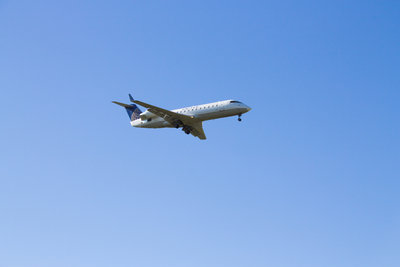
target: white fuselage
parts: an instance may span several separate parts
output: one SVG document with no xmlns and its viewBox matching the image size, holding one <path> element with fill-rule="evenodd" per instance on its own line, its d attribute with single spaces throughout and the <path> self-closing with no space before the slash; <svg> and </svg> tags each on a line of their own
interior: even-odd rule
<svg viewBox="0 0 400 267">
<path fill-rule="evenodd" d="M 188 107 L 172 110 L 173 112 L 189 116 L 192 116 L 200 121 L 210 120 L 232 116 L 235 116 L 243 114 L 251 110 L 251 108 L 244 104 L 238 101 L 230 100 L 221 101 L 212 103 Z M 131 121 L 131 125 L 135 127 L 146 128 L 155 128 L 174 127 L 172 124 L 166 121 L 162 118 L 148 111 L 145 111 L 140 115 L 140 119 L 135 120 Z"/>
</svg>

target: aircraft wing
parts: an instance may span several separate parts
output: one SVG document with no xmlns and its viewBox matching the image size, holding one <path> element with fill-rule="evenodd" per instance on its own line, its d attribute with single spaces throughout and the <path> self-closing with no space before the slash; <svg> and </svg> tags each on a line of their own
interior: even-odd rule
<svg viewBox="0 0 400 267">
<path fill-rule="evenodd" d="M 141 101 L 131 99 L 131 101 L 148 109 L 148 111 L 162 118 L 173 125 L 178 121 L 180 121 L 187 126 L 191 127 L 191 134 L 196 137 L 200 138 L 201 140 L 205 140 L 206 138 L 202 125 L 202 122 L 196 119 L 195 117 L 177 113 L 172 111 L 171 111 L 158 107 L 145 103 Z"/>
<path fill-rule="evenodd" d="M 202 140 L 205 140 L 206 138 L 202 125 L 202 122 L 199 122 L 191 124 L 188 125 L 192 128 L 191 133 L 193 136 L 197 137 Z"/>
<path fill-rule="evenodd" d="M 177 120 L 181 120 L 184 124 L 192 123 L 196 121 L 197 121 L 193 116 L 189 116 L 170 111 L 165 109 L 148 104 L 137 100 L 133 100 L 132 102 L 147 108 L 149 112 L 150 112 L 164 119 L 169 122 L 173 125 Z"/>
</svg>

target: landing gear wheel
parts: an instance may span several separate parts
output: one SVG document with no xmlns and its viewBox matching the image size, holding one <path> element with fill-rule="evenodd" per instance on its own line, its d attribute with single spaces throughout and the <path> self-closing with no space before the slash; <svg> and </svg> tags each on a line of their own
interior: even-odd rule
<svg viewBox="0 0 400 267">
<path fill-rule="evenodd" d="M 238 121 L 241 122 L 243 120 L 240 118 L 238 118 Z"/>
<path fill-rule="evenodd" d="M 183 126 L 182 130 L 187 134 L 190 134 L 191 132 L 191 128 L 188 126 Z"/>
<path fill-rule="evenodd" d="M 239 114 L 238 117 L 238 121 L 241 122 L 243 120 L 241 118 L 242 114 Z"/>
<path fill-rule="evenodd" d="M 181 120 L 176 120 L 178 121 L 175 121 L 174 127 L 178 129 L 182 126 L 183 127 L 184 126 Z"/>
</svg>

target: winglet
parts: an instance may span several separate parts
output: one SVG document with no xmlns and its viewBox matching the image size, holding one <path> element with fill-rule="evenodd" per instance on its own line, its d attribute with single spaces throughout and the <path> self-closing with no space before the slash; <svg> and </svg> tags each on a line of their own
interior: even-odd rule
<svg viewBox="0 0 400 267">
<path fill-rule="evenodd" d="M 131 102 L 134 102 L 134 98 L 130 95 L 132 94 L 129 94 L 129 98 Z"/>
</svg>

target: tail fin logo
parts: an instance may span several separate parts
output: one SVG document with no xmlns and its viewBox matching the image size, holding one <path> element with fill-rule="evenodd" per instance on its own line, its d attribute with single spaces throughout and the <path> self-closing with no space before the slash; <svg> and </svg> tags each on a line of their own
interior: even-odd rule
<svg viewBox="0 0 400 267">
<path fill-rule="evenodd" d="M 133 121 L 139 119 L 142 112 L 138 107 L 137 105 L 133 104 L 126 104 L 119 102 L 115 101 L 111 101 L 114 103 L 125 108 L 131 121 Z M 134 101 L 133 97 L 129 94 L 130 101 L 133 102 L 135 102 Z"/>
<path fill-rule="evenodd" d="M 131 121 L 132 121 L 136 120 L 140 118 L 140 114 L 142 113 L 139 108 L 135 105 L 131 105 L 133 109 L 132 109 L 131 113 L 132 112 L 130 115 Z M 128 112 L 128 109 L 127 110 Z M 128 113 L 129 115 L 129 112 Z"/>
</svg>

